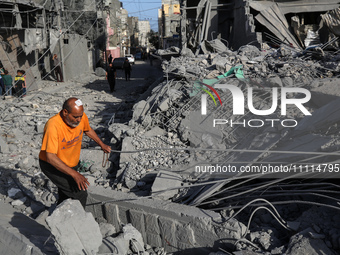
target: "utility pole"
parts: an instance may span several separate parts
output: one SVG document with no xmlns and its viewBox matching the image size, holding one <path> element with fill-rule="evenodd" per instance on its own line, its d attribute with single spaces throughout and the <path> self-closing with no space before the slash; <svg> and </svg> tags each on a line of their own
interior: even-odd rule
<svg viewBox="0 0 340 255">
<path fill-rule="evenodd" d="M 104 50 L 105 66 L 105 70 L 109 69 L 108 68 L 108 65 L 107 60 L 108 62 L 107 58 L 108 60 L 107 51 L 107 28 L 108 26 L 106 17 L 107 17 L 107 14 L 104 18 L 104 10 L 105 4 L 104 0 L 102 2 L 102 4 L 101 8 L 103 24 L 104 28 Z"/>
<path fill-rule="evenodd" d="M 182 4 L 181 9 L 182 9 L 181 24 L 181 41 L 182 49 L 187 47 L 186 29 L 186 21 L 187 19 L 186 14 L 187 0 L 182 0 Z"/>
<path fill-rule="evenodd" d="M 57 21 L 59 32 L 59 43 L 60 59 L 60 63 L 63 77 L 64 81 L 66 81 L 65 77 L 67 77 L 65 72 L 64 63 L 64 57 L 62 47 L 63 49 L 63 41 L 62 43 L 63 35 L 61 21 L 62 5 L 62 1 L 59 1 L 59 9 L 57 5 L 58 4 L 58 0 L 56 3 L 56 9 L 58 10 L 58 14 Z"/>
</svg>

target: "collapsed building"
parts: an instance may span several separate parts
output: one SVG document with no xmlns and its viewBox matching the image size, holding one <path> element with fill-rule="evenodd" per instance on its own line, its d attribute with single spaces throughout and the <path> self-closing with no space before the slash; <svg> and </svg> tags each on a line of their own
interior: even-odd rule
<svg viewBox="0 0 340 255">
<path fill-rule="evenodd" d="M 336 9 L 340 4 L 336 1 L 272 1 L 236 0 L 227 1 L 209 0 L 186 0 L 181 2 L 182 16 L 180 27 L 182 44 L 186 47 L 196 50 L 197 48 L 202 47 L 202 42 L 206 40 L 210 41 L 217 38 L 227 41 L 228 46 L 233 49 L 237 49 L 246 44 L 260 45 L 264 42 L 267 42 L 274 46 L 283 43 L 294 46 L 299 49 L 320 43 L 325 43 L 337 35 L 336 31 L 337 24 L 332 22 L 332 18 L 324 14 L 328 11 Z M 330 26 L 331 30 L 326 29 Z"/>
</svg>

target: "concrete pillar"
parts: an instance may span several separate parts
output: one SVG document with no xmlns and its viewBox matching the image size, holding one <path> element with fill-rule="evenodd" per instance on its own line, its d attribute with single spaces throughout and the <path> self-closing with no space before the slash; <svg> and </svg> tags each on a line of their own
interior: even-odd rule
<svg viewBox="0 0 340 255">
<path fill-rule="evenodd" d="M 217 10 L 218 0 L 210 0 L 212 8 L 211 9 L 210 17 L 210 21 L 208 21 L 210 25 L 208 28 L 208 35 L 207 40 L 209 41 L 215 39 L 217 39 L 216 38 L 218 34 L 218 12 Z"/>
</svg>

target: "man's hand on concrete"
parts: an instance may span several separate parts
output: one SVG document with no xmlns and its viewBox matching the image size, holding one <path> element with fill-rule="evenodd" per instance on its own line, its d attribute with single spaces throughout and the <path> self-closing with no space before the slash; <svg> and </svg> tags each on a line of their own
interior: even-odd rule
<svg viewBox="0 0 340 255">
<path fill-rule="evenodd" d="M 79 189 L 80 190 L 87 190 L 89 185 L 91 184 L 89 183 L 87 178 L 86 178 L 82 175 L 79 173 L 75 171 L 75 172 L 72 176 L 75 181 L 76 182 Z"/>
</svg>

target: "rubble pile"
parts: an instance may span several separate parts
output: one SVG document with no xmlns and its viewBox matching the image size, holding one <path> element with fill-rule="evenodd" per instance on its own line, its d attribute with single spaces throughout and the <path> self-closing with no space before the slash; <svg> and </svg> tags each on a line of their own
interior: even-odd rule
<svg viewBox="0 0 340 255">
<path fill-rule="evenodd" d="M 61 102 L 68 98 L 71 89 L 72 95 L 89 98 L 84 100 L 94 100 L 99 102 L 107 100 L 108 94 L 93 92 L 89 94 L 86 91 L 85 95 L 75 87 L 64 91 L 56 85 L 55 89 L 53 86 L 48 88 L 51 92 L 38 91 L 34 94 L 21 99 L 8 97 L 0 106 L 2 113 L 0 116 L 0 123 L 1 129 L 0 133 L 1 171 L 1 186 L 0 199 L 8 202 L 27 215 L 32 215 L 36 217 L 42 211 L 56 202 L 57 194 L 54 184 L 41 173 L 38 158 L 44 126 L 47 120 L 61 110 Z M 87 171 L 93 184 L 103 186 L 109 186 L 108 174 L 105 170 L 100 168 L 102 161 L 102 153 L 89 138 L 84 137 L 81 165 L 83 171 Z M 89 112 L 88 115 L 93 122 L 91 124 L 101 138 L 110 140 L 109 132 L 106 127 L 117 107 L 116 104 L 109 104 L 103 107 L 99 103 L 98 109 L 102 109 L 103 113 L 95 116 Z M 94 81 L 95 76 L 90 76 L 86 80 L 77 82 L 76 84 L 90 83 Z M 93 155 L 97 153 L 99 157 L 88 157 L 88 153 Z M 64 86 L 69 86 L 75 82 L 64 83 Z M 107 108 L 112 110 L 103 110 Z"/>
<path fill-rule="evenodd" d="M 265 48 L 261 50 L 248 44 L 237 51 L 232 51 L 219 45 L 218 51 L 195 56 L 189 49 L 165 51 L 164 55 L 179 54 L 163 62 L 164 81 L 149 88 L 150 95 L 142 94 L 134 105 L 130 101 L 113 103 L 103 106 L 99 103 L 92 106 L 99 115 L 88 112 L 91 125 L 102 139 L 111 145 L 114 150 L 109 159 L 112 164 L 99 168 L 105 162 L 102 152 L 86 138 L 82 150 L 82 171 L 92 185 L 172 201 L 219 212 L 226 222 L 234 217 L 248 227 L 245 234 L 235 242 L 234 253 L 271 254 L 313 254 L 320 249 L 326 254 L 336 254 L 340 248 L 339 240 L 340 228 L 337 216 L 339 186 L 330 180 L 333 176 L 320 175 L 320 171 L 300 171 L 300 164 L 311 170 L 323 164 L 329 166 L 338 161 L 339 135 L 339 87 L 337 55 L 326 51 L 322 56 L 316 52 L 297 52 L 286 46 L 276 49 Z M 1 132 L 0 141 L 1 160 L 0 197 L 27 215 L 38 216 L 57 201 L 56 187 L 40 172 L 37 157 L 41 143 L 41 137 L 46 120 L 60 110 L 60 103 L 70 95 L 63 92 L 51 94 L 39 92 L 30 98 L 6 100 L 0 107 L 2 113 L 0 117 Z M 273 94 L 276 89 L 280 93 L 282 88 L 302 88 L 311 92 L 311 99 L 303 107 L 312 114 L 312 118 L 292 105 L 288 105 L 286 115 L 281 114 L 282 107 L 279 97 L 276 111 L 264 116 L 253 114 L 245 99 L 245 115 L 233 115 L 233 94 L 216 84 L 236 86 L 247 98 L 251 96 L 253 108 L 259 111 L 270 109 L 274 104 Z M 291 167 L 296 170 L 286 175 L 275 176 L 265 173 L 213 172 L 211 167 L 222 167 L 260 166 L 270 164 L 276 166 Z M 123 253 L 137 252 L 138 245 L 124 239 L 124 232 L 107 238 L 103 253 L 113 251 L 109 244 L 124 243 Z M 85 96 L 74 87 L 72 96 L 81 96 L 84 101 L 104 102 L 107 94 L 95 91 Z M 214 98 L 207 97 L 207 114 L 202 116 L 202 95 L 211 90 Z M 304 98 L 303 93 L 289 92 L 286 98 L 293 99 Z M 214 119 L 223 120 L 216 128 L 211 128 Z M 148 252 L 162 255 L 162 249 L 152 251 L 147 247 Z M 215 89 L 218 97 L 210 87 Z M 246 93 L 252 88 L 251 94 Z"/>
<path fill-rule="evenodd" d="M 91 213 L 85 211 L 78 200 L 67 199 L 57 207 L 50 216 L 46 217 L 46 222 L 50 229 L 59 253 L 67 255 L 87 253 L 88 254 L 112 254 L 112 253 L 129 255 L 142 253 L 147 254 L 162 255 L 166 254 L 163 248 L 157 247 L 154 248 L 144 243 L 143 238 L 140 232 L 129 223 L 122 227 L 122 231 L 117 231 L 112 224 L 104 222 L 97 223 Z"/>
<path fill-rule="evenodd" d="M 124 129 L 145 130 L 158 135 L 151 140 L 130 130 L 129 135 L 121 136 L 123 146 L 119 164 L 129 162 L 121 167 L 116 182 L 118 189 L 124 190 L 124 186 L 133 192 L 146 195 L 153 194 L 152 177 L 147 181 L 151 183 L 138 193 L 147 175 L 143 170 L 150 169 L 176 175 L 162 182 L 165 188 L 169 179 L 175 179 L 180 182 L 171 183 L 179 192 L 157 197 L 215 210 L 230 216 L 234 214 L 236 210 L 258 198 L 268 199 L 275 207 L 284 219 L 285 230 L 270 213 L 257 213 L 250 219 L 251 210 L 235 217 L 245 223 L 249 220 L 249 231 L 243 240 L 238 241 L 235 249 L 252 251 L 254 255 L 266 252 L 272 254 L 314 254 L 318 250 L 323 250 L 327 254 L 335 254 L 339 248 L 337 241 L 328 241 L 338 238 L 339 227 L 335 220 L 339 188 L 328 179 L 334 177 L 327 175 L 322 176 L 327 178 L 324 184 L 319 181 L 320 171 L 301 171 L 275 177 L 264 174 L 251 175 L 247 181 L 238 173 L 212 173 L 208 171 L 197 171 L 197 165 L 214 165 L 239 167 L 244 164 L 256 166 L 270 163 L 283 166 L 301 163 L 316 167 L 321 164 L 332 164 L 340 157 L 336 153 L 338 147 L 339 133 L 338 125 L 339 119 L 337 115 L 339 104 L 337 88 L 339 84 L 337 54 L 324 51 L 321 57 L 318 51 L 299 52 L 284 45 L 278 49 L 261 49 L 248 45 L 234 52 L 229 50 L 221 53 L 212 53 L 195 56 L 186 48 L 181 56 L 163 61 L 164 77 L 168 79 L 153 89 L 149 97 L 135 104 L 133 118 Z M 216 108 L 212 100 L 207 102 L 208 108 L 214 110 L 204 118 L 200 115 L 202 88 L 206 85 L 214 86 L 218 84 L 235 85 L 246 95 L 248 87 L 253 87 L 252 96 L 254 108 L 258 110 L 270 109 L 273 104 L 272 96 L 273 88 L 303 88 L 311 92 L 313 98 L 304 105 L 306 110 L 313 114 L 313 119 L 295 107 L 288 105 L 286 116 L 282 116 L 278 110 L 269 116 L 261 116 L 250 113 L 246 104 L 246 115 L 238 117 L 233 116 L 232 97 L 223 90 L 215 87 L 223 104 Z M 300 224 L 304 219 L 303 214 L 309 211 L 312 205 L 320 206 L 322 214 L 330 216 L 324 217 L 325 223 L 308 230 L 312 223 Z M 208 123 L 212 123 L 213 119 L 231 120 L 238 123 L 235 127 L 225 123 L 213 130 L 208 128 Z M 182 153 L 182 157 L 164 157 L 166 143 L 159 141 L 168 141 L 168 148 L 178 148 Z M 287 98 L 304 98 L 300 93 L 289 93 Z M 287 225 L 287 220 L 298 222 L 294 229 Z M 295 120 L 293 127 L 289 126 L 285 119 Z M 179 139 L 176 144 L 169 142 L 169 138 Z M 244 124 L 250 119 L 257 119 L 250 125 Z M 156 148 L 158 149 L 147 153 L 142 150 Z M 159 180 L 154 173 L 155 182 L 159 188 Z M 322 191 L 313 190 L 316 186 L 323 187 Z M 161 54 L 169 55 L 175 50 L 170 50 Z M 274 119 L 278 122 L 266 122 L 266 119 Z M 124 151 L 129 153 L 128 160 L 124 155 Z M 138 161 L 138 167 L 131 162 Z M 142 146 L 139 140 L 146 141 Z M 257 203 L 255 207 L 262 206 Z M 187 159 L 183 162 L 184 155 Z M 203 184 L 210 181 L 208 185 Z"/>
</svg>

